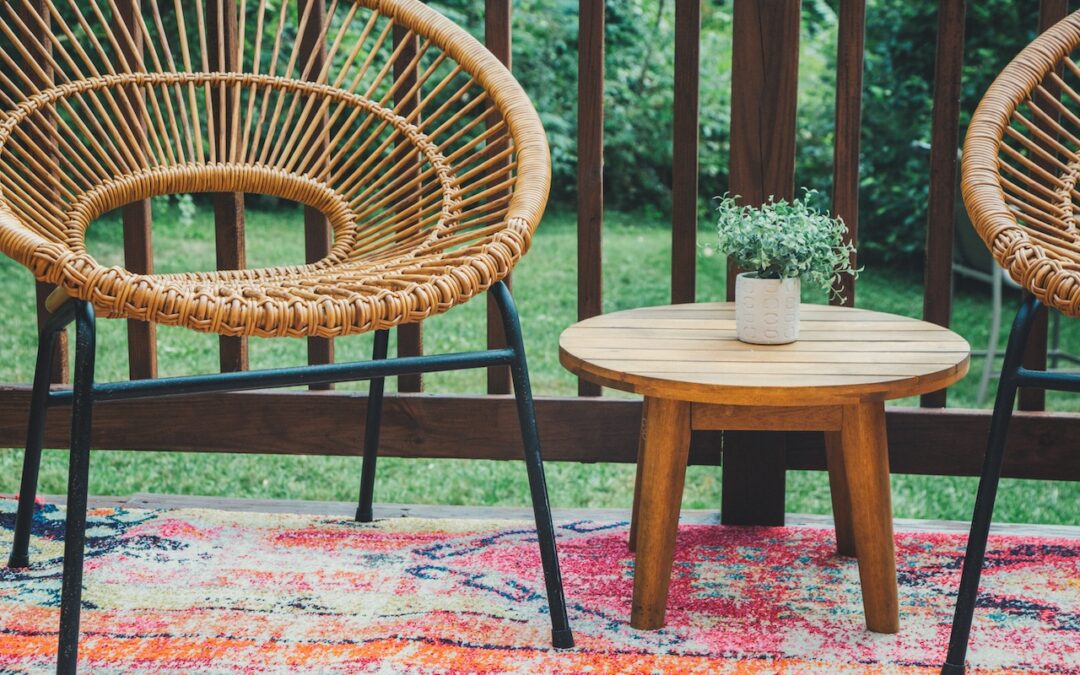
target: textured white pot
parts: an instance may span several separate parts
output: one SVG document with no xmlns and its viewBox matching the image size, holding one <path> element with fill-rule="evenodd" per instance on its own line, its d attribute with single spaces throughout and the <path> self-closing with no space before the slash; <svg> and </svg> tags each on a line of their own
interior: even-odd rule
<svg viewBox="0 0 1080 675">
<path fill-rule="evenodd" d="M 800 279 L 796 278 L 774 279 L 761 279 L 756 277 L 756 273 L 749 272 L 740 274 L 736 277 L 736 325 L 737 337 L 740 341 L 756 344 L 784 344 L 797 341 L 799 334 Z"/>
</svg>

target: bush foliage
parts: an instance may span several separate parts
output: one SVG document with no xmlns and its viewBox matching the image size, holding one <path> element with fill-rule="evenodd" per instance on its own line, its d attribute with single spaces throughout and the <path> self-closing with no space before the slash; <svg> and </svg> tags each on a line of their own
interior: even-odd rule
<svg viewBox="0 0 1080 675">
<path fill-rule="evenodd" d="M 860 251 L 876 258 L 898 262 L 918 260 L 924 247 L 929 187 L 929 155 L 914 145 L 930 143 L 937 13 L 935 1 L 871 0 L 868 4 L 864 82 L 860 218 Z M 967 4 L 965 52 L 961 97 L 961 139 L 977 103 L 997 73 L 1036 35 L 1039 0 L 983 0 Z"/>
<path fill-rule="evenodd" d="M 899 263 L 917 262 L 924 246 L 929 173 L 927 153 L 916 146 L 930 143 L 937 4 L 933 0 L 868 0 L 865 53 L 860 222 L 860 248 L 866 259 Z M 675 0 L 619 0 L 606 6 L 605 201 L 612 208 L 650 212 L 661 220 L 670 208 Z M 514 0 L 514 71 L 538 108 L 550 137 L 554 164 L 553 200 L 569 205 L 576 199 L 577 0 Z M 820 191 L 818 206 L 826 209 L 831 188 L 837 10 L 840 0 L 804 0 L 801 42 L 796 184 Z M 729 132 L 732 0 L 702 0 L 700 172 L 703 223 L 707 222 L 708 198 L 727 192 Z M 1035 35 L 1039 0 L 985 0 L 968 4 L 961 130 L 993 76 Z M 483 3 L 472 0 L 440 0 L 439 7 L 479 34 L 483 21 Z"/>
</svg>

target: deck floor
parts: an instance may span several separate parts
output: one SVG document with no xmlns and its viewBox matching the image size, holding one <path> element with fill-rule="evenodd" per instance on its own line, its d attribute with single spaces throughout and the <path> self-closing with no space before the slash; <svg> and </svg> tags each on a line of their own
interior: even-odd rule
<svg viewBox="0 0 1080 675">
<path fill-rule="evenodd" d="M 120 507 L 140 509 L 168 509 L 191 508 L 249 512 L 286 513 L 354 517 L 356 503 L 267 499 L 258 499 L 138 493 L 129 497 L 95 496 L 90 498 L 90 507 Z M 394 504 L 374 504 L 374 514 L 377 519 L 404 517 L 470 519 L 533 520 L 532 509 L 524 507 Z M 1080 538 L 1080 526 L 1062 525 L 994 523 L 992 533 L 1005 535 Z M 556 509 L 552 512 L 556 523 L 587 519 L 598 520 L 630 520 L 630 509 L 590 508 Z M 894 519 L 896 531 L 968 532 L 969 524 L 965 522 L 937 520 Z M 787 514 L 786 524 L 790 526 L 833 527 L 832 516 L 805 514 Z M 679 521 L 685 524 L 720 524 L 719 510 L 684 510 Z M 67 500 L 62 496 L 43 496 L 47 503 L 63 504 Z"/>
</svg>

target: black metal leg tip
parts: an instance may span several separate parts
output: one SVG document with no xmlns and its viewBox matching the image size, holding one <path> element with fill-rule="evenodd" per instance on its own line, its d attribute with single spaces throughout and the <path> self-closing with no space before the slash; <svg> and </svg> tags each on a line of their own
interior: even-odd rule
<svg viewBox="0 0 1080 675">
<path fill-rule="evenodd" d="M 957 665 L 947 662 L 943 664 L 941 671 L 941 675 L 964 675 L 965 671 L 965 667 L 963 664 Z"/>
<path fill-rule="evenodd" d="M 355 517 L 356 522 L 364 523 L 368 523 L 372 522 L 373 518 L 373 513 L 372 509 L 366 509 L 359 507 L 356 512 Z"/>
<path fill-rule="evenodd" d="M 552 643 L 555 649 L 570 649 L 574 647 L 574 640 L 572 630 L 568 628 L 566 629 L 552 631 Z"/>
<path fill-rule="evenodd" d="M 8 567 L 10 569 L 23 569 L 31 567 L 28 554 L 17 555 L 13 553 L 9 556 Z"/>
</svg>

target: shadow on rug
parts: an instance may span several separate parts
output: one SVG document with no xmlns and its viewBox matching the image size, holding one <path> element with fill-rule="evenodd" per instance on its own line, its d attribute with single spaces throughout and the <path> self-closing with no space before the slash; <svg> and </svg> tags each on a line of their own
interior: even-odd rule
<svg viewBox="0 0 1080 675">
<path fill-rule="evenodd" d="M 80 664 L 84 672 L 428 673 L 432 672 L 593 673 L 936 672 L 943 657 L 961 560 L 963 536 L 899 532 L 897 539 L 902 630 L 893 637 L 865 631 L 856 562 L 835 555 L 832 531 L 820 528 L 680 527 L 666 629 L 653 633 L 629 628 L 633 559 L 626 549 L 628 524 L 584 521 L 559 525 L 557 531 L 576 649 L 560 652 L 550 649 L 550 627 L 532 524 L 501 521 L 394 519 L 364 525 L 337 518 L 192 510 L 152 511 L 102 509 L 90 512 Z M 1080 540 L 992 537 L 971 646 L 971 672 L 1080 672 Z M 47 505 L 36 512 L 30 570 L 0 569 L 0 672 L 48 672 L 54 665 L 60 585 L 64 511 Z M 11 543 L 15 502 L 0 499 L 0 553 L 5 559 Z"/>
</svg>

